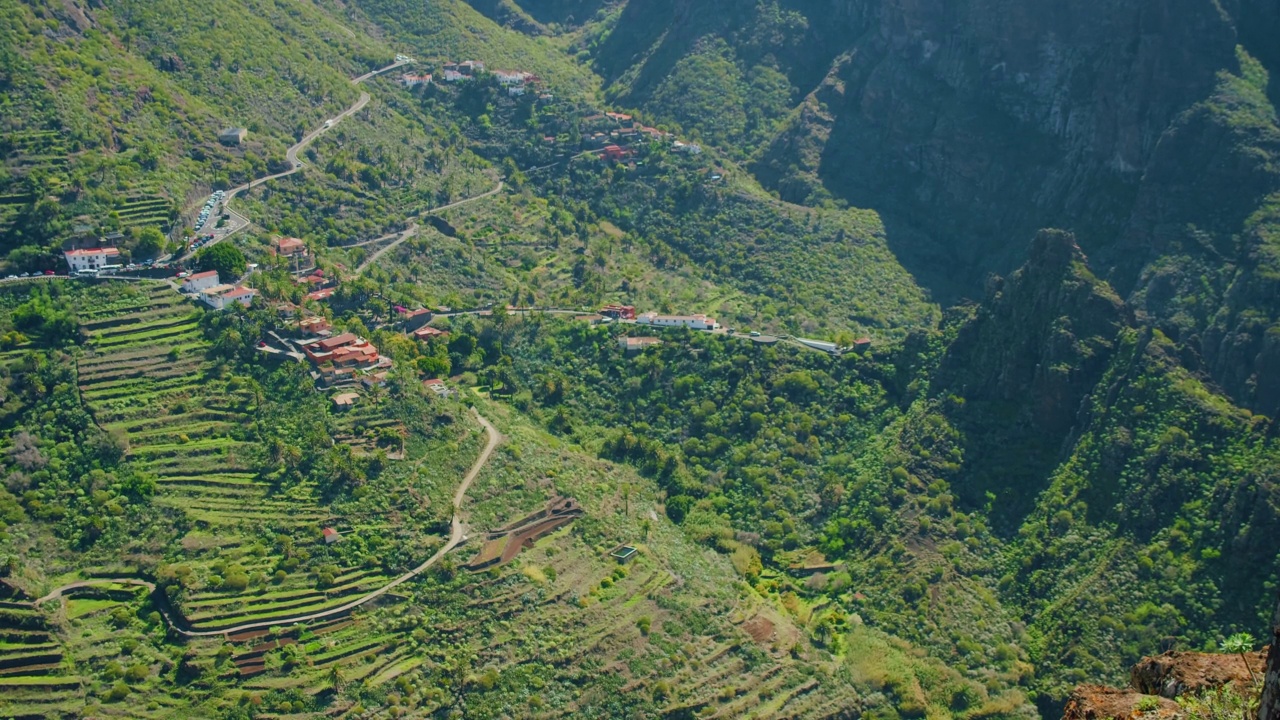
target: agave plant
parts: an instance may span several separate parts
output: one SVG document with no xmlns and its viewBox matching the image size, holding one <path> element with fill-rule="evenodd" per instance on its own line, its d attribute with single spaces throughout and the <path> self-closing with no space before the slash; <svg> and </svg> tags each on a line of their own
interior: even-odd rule
<svg viewBox="0 0 1280 720">
<path fill-rule="evenodd" d="M 1250 634 L 1246 632 L 1240 632 L 1227 637 L 1221 644 L 1221 650 L 1226 653 L 1232 653 L 1239 654 L 1253 682 L 1256 683 L 1257 679 L 1245 656 L 1246 653 L 1252 650 L 1255 643 L 1254 637 Z"/>
</svg>

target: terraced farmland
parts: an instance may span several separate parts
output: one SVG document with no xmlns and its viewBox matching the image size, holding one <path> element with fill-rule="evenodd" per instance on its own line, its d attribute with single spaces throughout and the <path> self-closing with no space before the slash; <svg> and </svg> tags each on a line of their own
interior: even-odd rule
<svg viewBox="0 0 1280 720">
<path fill-rule="evenodd" d="M 0 604 L 0 699 L 0 713 L 15 720 L 50 717 L 79 702 L 82 679 L 64 669 L 64 649 L 44 615 L 29 605 L 7 601 Z"/>
<path fill-rule="evenodd" d="M 192 537 L 189 555 L 179 559 L 200 571 L 229 558 L 255 577 L 272 576 L 283 557 L 265 552 L 249 553 L 249 547 L 273 547 L 276 534 L 316 538 L 321 527 L 333 521 L 329 512 L 315 502 L 314 488 L 305 482 L 281 490 L 259 480 L 256 464 L 261 452 L 250 431 L 256 399 L 246 383 L 222 377 L 206 358 L 209 346 L 198 323 L 202 312 L 166 284 L 149 284 L 104 308 L 82 314 L 87 352 L 78 365 L 80 391 L 102 428 L 127 436 L 129 460 L 156 478 L 158 490 L 153 504 L 185 515 Z M 183 608 L 194 628 L 214 630 L 246 622 L 330 608 L 385 581 L 381 575 L 360 570 L 340 571 L 334 582 L 322 590 L 306 574 L 291 574 L 267 588 L 264 582 L 248 593 L 210 590 L 190 596 Z M 201 543 L 200 537 L 216 537 L 215 543 Z"/>
<path fill-rule="evenodd" d="M 169 225 L 173 211 L 173 205 L 168 199 L 157 195 L 144 194 L 127 198 L 116 207 L 115 212 L 122 226 L 126 227 L 143 226 L 152 226 L 165 227 Z"/>
</svg>

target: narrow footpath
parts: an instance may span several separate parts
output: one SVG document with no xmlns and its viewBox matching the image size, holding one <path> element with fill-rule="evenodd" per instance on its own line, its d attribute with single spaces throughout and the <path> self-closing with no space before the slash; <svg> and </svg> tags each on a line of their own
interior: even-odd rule
<svg viewBox="0 0 1280 720">
<path fill-rule="evenodd" d="M 466 531 L 461 512 L 462 504 L 470 487 L 503 438 L 489 421 L 473 408 L 472 412 L 485 431 L 488 439 L 482 452 L 463 478 L 454 495 L 450 537 L 447 543 L 423 563 L 379 588 L 342 605 L 325 610 L 291 617 L 276 618 L 214 630 L 196 630 L 189 627 L 185 620 L 177 621 L 166 612 L 162 611 L 163 618 L 175 632 L 188 637 L 204 637 L 235 634 L 248 631 L 312 621 L 345 614 L 411 580 L 430 568 L 467 539 Z M 78 588 L 116 584 L 127 584 L 146 587 L 150 593 L 156 590 L 155 583 L 135 578 L 98 578 L 74 582 L 57 588 L 34 602 L 37 606 L 62 596 L 64 592 Z"/>
</svg>

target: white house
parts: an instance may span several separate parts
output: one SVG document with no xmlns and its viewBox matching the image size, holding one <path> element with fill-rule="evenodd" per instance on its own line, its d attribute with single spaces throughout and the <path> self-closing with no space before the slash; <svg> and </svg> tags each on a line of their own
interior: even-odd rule
<svg viewBox="0 0 1280 720">
<path fill-rule="evenodd" d="M 517 86 L 524 85 L 527 79 L 532 76 L 528 73 L 517 71 L 495 71 L 494 76 L 499 83 L 504 86 Z"/>
<path fill-rule="evenodd" d="M 431 83 L 433 78 L 431 74 L 405 74 L 401 76 L 400 83 L 402 86 L 410 88 Z"/>
<path fill-rule="evenodd" d="M 228 285 L 217 285 L 204 290 L 200 295 L 200 299 L 214 309 L 221 310 L 226 308 L 233 304 L 238 303 L 245 307 L 249 307 L 257 293 L 256 289 L 241 286 L 235 287 Z"/>
<path fill-rule="evenodd" d="M 720 325 L 714 318 L 710 318 L 703 314 L 682 316 L 662 315 L 650 312 L 639 315 L 636 319 L 637 324 L 651 325 L 657 327 L 686 327 L 697 330 L 712 330 L 719 329 Z"/>
<path fill-rule="evenodd" d="M 198 293 L 212 287 L 219 285 L 220 281 L 217 271 L 211 270 L 192 274 L 180 284 L 180 290 L 185 293 Z"/>
<path fill-rule="evenodd" d="M 72 272 L 88 270 L 97 270 L 108 264 L 118 263 L 120 252 L 118 248 L 110 247 L 100 247 L 68 250 L 63 253 L 69 267 Z"/>
</svg>

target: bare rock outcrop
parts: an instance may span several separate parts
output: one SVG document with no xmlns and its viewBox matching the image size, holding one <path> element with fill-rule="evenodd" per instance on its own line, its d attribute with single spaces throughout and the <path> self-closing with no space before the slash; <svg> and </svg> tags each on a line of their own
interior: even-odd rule
<svg viewBox="0 0 1280 720">
<path fill-rule="evenodd" d="M 1171 651 L 1155 656 L 1145 657 L 1130 670 L 1130 682 L 1132 687 L 1142 693 L 1161 696 L 1172 699 L 1185 694 L 1197 694 L 1229 684 L 1233 684 L 1242 689 L 1249 687 L 1254 677 L 1262 674 L 1266 660 L 1265 650 L 1245 654 L 1243 661 L 1239 655 Z"/>
<path fill-rule="evenodd" d="M 1178 704 L 1168 699 L 1144 694 L 1131 689 L 1123 689 L 1094 685 L 1081 685 L 1073 691 L 1064 708 L 1063 720 L 1127 720 L 1139 718 L 1146 720 L 1178 720 L 1186 716 Z"/>
</svg>

